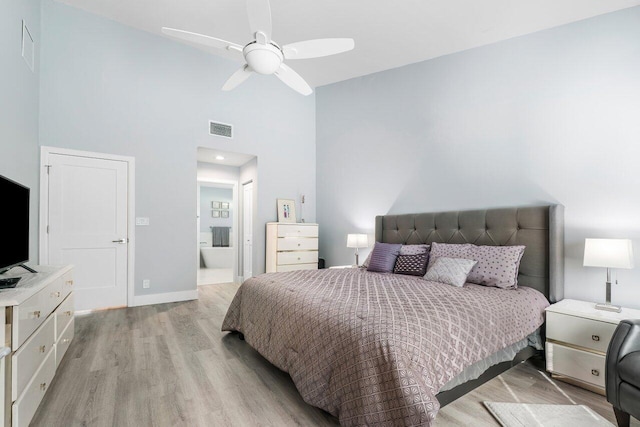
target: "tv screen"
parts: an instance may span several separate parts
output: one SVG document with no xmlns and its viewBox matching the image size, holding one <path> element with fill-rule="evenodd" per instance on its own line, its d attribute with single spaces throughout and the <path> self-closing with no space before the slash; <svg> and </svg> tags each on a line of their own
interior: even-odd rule
<svg viewBox="0 0 640 427">
<path fill-rule="evenodd" d="M 0 247 L 0 273 L 4 272 L 11 267 L 27 262 L 29 259 L 29 203 L 30 189 L 0 175 L 0 199 L 2 202 L 2 207 L 0 210 L 0 223 L 2 227 L 4 235 Z"/>
</svg>

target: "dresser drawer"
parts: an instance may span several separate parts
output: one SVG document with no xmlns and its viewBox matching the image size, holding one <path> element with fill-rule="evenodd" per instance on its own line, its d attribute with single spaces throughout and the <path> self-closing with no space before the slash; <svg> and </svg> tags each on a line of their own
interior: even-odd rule
<svg viewBox="0 0 640 427">
<path fill-rule="evenodd" d="M 317 263 L 318 261 L 318 251 L 293 251 L 291 252 L 279 252 L 277 255 L 277 261 L 278 265 L 304 264 Z"/>
<path fill-rule="evenodd" d="M 38 370 L 35 375 L 25 388 L 24 392 L 16 402 L 12 406 L 12 423 L 14 427 L 28 426 L 54 376 L 56 367 L 55 362 L 55 350 L 51 348 L 46 357 L 43 363 Z"/>
<path fill-rule="evenodd" d="M 62 333 L 59 339 L 56 344 L 55 348 L 56 370 L 59 365 L 62 359 L 66 353 L 74 336 L 75 329 L 75 323 L 73 317 L 70 322 Z"/>
<path fill-rule="evenodd" d="M 55 335 L 55 319 L 51 315 L 43 324 L 21 347 L 12 357 L 12 400 L 16 400 L 22 393 L 30 380 L 47 355 L 50 349 L 52 349 L 56 340 Z"/>
<path fill-rule="evenodd" d="M 277 250 L 280 251 L 305 250 L 318 250 L 318 239 L 314 238 L 277 238 Z"/>
<path fill-rule="evenodd" d="M 12 348 L 15 352 L 26 340 L 45 320 L 62 301 L 63 289 L 63 281 L 60 277 L 18 306 L 15 306 L 13 310 L 13 332 Z"/>
<path fill-rule="evenodd" d="M 56 334 L 55 339 L 58 340 L 60 336 L 67 326 L 73 319 L 74 315 L 74 297 L 71 293 L 64 301 L 63 303 L 58 306 L 54 313 L 56 326 Z"/>
<path fill-rule="evenodd" d="M 547 339 L 558 341 L 590 349 L 605 354 L 612 336 L 616 328 L 616 324 L 563 314 L 552 312 L 547 312 L 546 316 L 546 329 Z"/>
<path fill-rule="evenodd" d="M 582 381 L 601 388 L 605 388 L 605 356 L 600 355 L 576 349 L 557 344 L 546 342 L 546 351 L 547 371 Z"/>
<path fill-rule="evenodd" d="M 302 264 L 282 265 L 278 265 L 276 271 L 279 272 L 284 272 L 300 270 L 316 270 L 318 269 L 318 265 L 317 263 L 314 263 L 310 264 Z"/>
<path fill-rule="evenodd" d="M 280 237 L 318 237 L 318 226 L 312 225 L 299 225 L 293 224 L 289 225 L 285 224 L 279 224 L 277 236 Z"/>
</svg>

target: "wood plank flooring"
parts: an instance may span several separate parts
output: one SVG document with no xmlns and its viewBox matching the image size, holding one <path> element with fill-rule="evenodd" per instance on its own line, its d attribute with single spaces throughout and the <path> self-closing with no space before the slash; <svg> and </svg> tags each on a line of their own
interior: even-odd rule
<svg viewBox="0 0 640 427">
<path fill-rule="evenodd" d="M 287 374 L 277 369 L 236 336 L 220 332 L 222 320 L 239 285 L 231 284 L 199 286 L 200 299 L 196 301 L 103 311 L 77 317 L 75 338 L 61 364 L 58 372 L 32 422 L 33 426 L 312 426 L 338 426 L 336 418 L 304 402 Z M 442 409 L 436 421 L 435 426 L 478 425 L 494 426 L 498 425 L 481 404 L 484 400 L 535 403 L 586 404 L 614 423 L 613 412 L 603 397 L 567 384 L 550 380 L 546 374 L 541 374 L 534 363 L 528 362 L 516 367 Z"/>
</svg>

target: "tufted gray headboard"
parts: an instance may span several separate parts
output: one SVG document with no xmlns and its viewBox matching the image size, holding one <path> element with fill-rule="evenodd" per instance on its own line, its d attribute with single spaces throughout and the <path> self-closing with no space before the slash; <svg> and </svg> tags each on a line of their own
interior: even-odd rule
<svg viewBox="0 0 640 427">
<path fill-rule="evenodd" d="M 503 208 L 479 210 L 376 216 L 375 241 L 380 242 L 410 244 L 433 243 L 470 243 L 478 245 L 504 246 L 509 245 L 525 245 L 526 249 L 520 265 L 517 285 L 531 287 L 543 292 L 552 303 L 563 299 L 564 261 L 564 207 L 560 205 L 549 206 Z"/>
</svg>

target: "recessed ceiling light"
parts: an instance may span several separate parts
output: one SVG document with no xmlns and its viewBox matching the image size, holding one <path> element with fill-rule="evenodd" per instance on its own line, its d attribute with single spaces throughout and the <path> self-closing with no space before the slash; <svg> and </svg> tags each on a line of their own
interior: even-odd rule
<svg viewBox="0 0 640 427">
<path fill-rule="evenodd" d="M 216 160 L 224 160 L 225 158 L 224 156 L 218 155 L 216 156 Z"/>
</svg>

